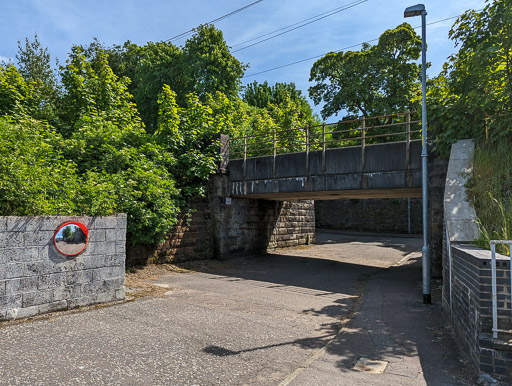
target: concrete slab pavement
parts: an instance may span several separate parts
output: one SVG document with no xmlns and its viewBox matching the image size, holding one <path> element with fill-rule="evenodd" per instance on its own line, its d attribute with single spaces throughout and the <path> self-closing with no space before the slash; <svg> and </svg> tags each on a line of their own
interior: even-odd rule
<svg viewBox="0 0 512 386">
<path fill-rule="evenodd" d="M 443 320 L 439 302 L 429 306 L 423 305 L 420 299 L 421 291 L 418 280 L 418 272 L 422 272 L 419 258 L 412 258 L 404 264 L 378 273 L 368 280 L 364 298 L 360 307 L 347 324 L 328 345 L 323 355 L 294 378 L 283 384 L 298 385 L 431 385 L 458 385 L 475 384 L 476 380 L 475 375 L 462 354 L 458 352 L 449 328 Z M 353 368 L 361 357 L 385 363 L 382 373 L 376 374 L 364 371 L 358 371 Z"/>
</svg>

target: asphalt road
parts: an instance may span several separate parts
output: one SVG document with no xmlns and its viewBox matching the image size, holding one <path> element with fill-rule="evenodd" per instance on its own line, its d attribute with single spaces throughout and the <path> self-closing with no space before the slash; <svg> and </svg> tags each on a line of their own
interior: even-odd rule
<svg viewBox="0 0 512 386">
<path fill-rule="evenodd" d="M 165 289 L 162 297 L 148 297 L 110 307 L 75 313 L 55 314 L 50 318 L 0 326 L 0 385 L 69 385 L 74 384 L 147 385 L 271 385 L 434 384 L 472 384 L 473 375 L 454 348 L 452 337 L 441 320 L 439 304 L 428 307 L 421 305 L 421 268 L 419 262 L 420 239 L 367 235 L 350 235 L 318 233 L 316 246 L 284 250 L 273 254 L 235 259 L 197 273 L 168 273 L 151 282 Z M 371 366 L 360 371 L 354 369 L 361 357 L 385 363 L 375 374 Z"/>
</svg>

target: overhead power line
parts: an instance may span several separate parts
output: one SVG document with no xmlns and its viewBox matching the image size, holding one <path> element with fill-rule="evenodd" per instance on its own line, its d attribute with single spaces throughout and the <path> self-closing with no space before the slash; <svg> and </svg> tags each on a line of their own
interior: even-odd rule
<svg viewBox="0 0 512 386">
<path fill-rule="evenodd" d="M 239 45 L 244 44 L 248 42 L 256 40 L 263 37 L 274 33 L 276 34 L 241 48 L 231 51 L 234 53 L 241 51 L 277 37 L 298 29 L 326 18 L 338 13 L 344 11 L 361 4 L 366 2 L 369 0 L 358 0 L 331 11 L 325 13 L 305 20 L 291 25 L 252 39 L 243 43 L 237 44 Z M 283 30 L 285 31 L 278 33 L 275 33 Z"/>
<path fill-rule="evenodd" d="M 341 6 L 336 8 L 311 17 L 292 24 L 278 29 L 264 34 L 250 39 L 240 43 L 233 45 L 232 48 L 246 44 L 259 39 L 287 29 L 301 24 L 306 22 L 323 16 L 327 17 L 335 14 L 339 12 L 343 11 L 348 4 Z"/>
<path fill-rule="evenodd" d="M 255 73 L 244 76 L 242 79 L 255 76 L 258 75 L 268 72 L 283 68 L 304 62 L 325 56 L 327 54 L 320 54 L 322 55 L 318 55 L 311 57 L 303 59 L 290 63 L 285 64 L 280 66 L 265 70 Z M 365 43 L 369 43 L 378 40 L 378 38 L 370 40 L 369 40 L 365 42 L 356 44 L 342 48 L 338 50 L 331 52 L 338 52 L 359 46 Z"/>
<path fill-rule="evenodd" d="M 265 70 L 260 71 L 255 73 L 249 74 L 241 78 L 243 79 L 256 76 L 265 73 L 273 71 L 290 66 L 308 61 L 322 57 L 327 54 L 321 54 L 289 63 L 285 64 Z M 377 38 L 370 40 L 364 42 L 345 47 L 334 51 L 329 51 L 335 53 L 352 48 L 363 45 L 364 43 L 368 43 L 380 40 Z M 458 15 L 428 23 L 426 25 L 431 25 L 439 23 L 459 17 L 462 15 Z M 421 26 L 418 26 L 413 28 L 415 29 L 421 28 Z M 482 10 L 476 11 L 478 12 Z"/>
<path fill-rule="evenodd" d="M 259 0 L 245 6 L 235 10 L 231 12 L 213 20 L 206 23 L 207 24 L 212 24 L 218 22 L 234 15 L 263 1 L 264 0 Z M 174 36 L 169 39 L 165 40 L 165 42 L 166 42 L 183 38 L 188 35 L 194 32 L 195 29 L 192 29 L 175 36 Z"/>
</svg>

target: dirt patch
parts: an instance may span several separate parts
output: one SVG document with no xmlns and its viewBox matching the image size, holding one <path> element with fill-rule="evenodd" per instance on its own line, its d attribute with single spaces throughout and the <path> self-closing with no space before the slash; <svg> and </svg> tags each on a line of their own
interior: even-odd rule
<svg viewBox="0 0 512 386">
<path fill-rule="evenodd" d="M 180 273 L 184 274 L 198 272 L 213 272 L 233 265 L 230 261 L 207 260 L 200 260 L 173 264 L 150 264 L 143 266 L 128 268 L 126 273 L 125 280 L 126 293 L 127 299 L 133 299 L 150 296 L 155 297 L 159 297 L 163 296 L 168 292 L 173 290 L 173 288 L 163 287 L 151 282 L 157 280 L 162 275 L 170 273 Z"/>
</svg>

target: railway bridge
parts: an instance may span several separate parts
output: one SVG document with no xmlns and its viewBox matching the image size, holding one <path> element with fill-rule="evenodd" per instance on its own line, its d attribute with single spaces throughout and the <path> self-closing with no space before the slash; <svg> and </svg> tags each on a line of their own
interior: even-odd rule
<svg viewBox="0 0 512 386">
<path fill-rule="evenodd" d="M 229 195 L 233 197 L 274 200 L 280 201 L 309 199 L 322 200 L 345 198 L 386 198 L 421 197 L 421 141 L 419 137 L 420 130 L 410 130 L 419 122 L 410 120 L 411 112 L 407 113 L 360 119 L 298 129 L 276 131 L 262 135 L 247 136 L 231 139 L 229 143 L 229 157 L 225 166 L 228 172 L 229 184 Z"/>
</svg>

